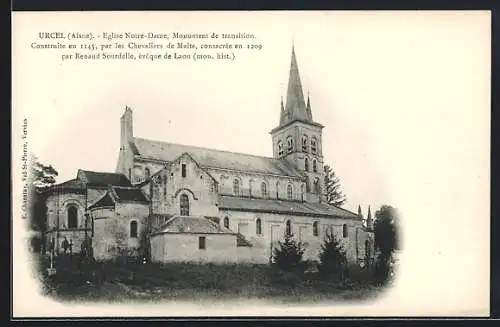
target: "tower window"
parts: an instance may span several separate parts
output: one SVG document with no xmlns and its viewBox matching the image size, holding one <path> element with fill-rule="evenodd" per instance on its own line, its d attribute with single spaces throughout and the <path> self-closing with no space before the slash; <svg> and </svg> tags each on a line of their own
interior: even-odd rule
<svg viewBox="0 0 500 327">
<path fill-rule="evenodd" d="M 302 152 L 308 152 L 308 138 L 305 134 L 302 138 Z"/>
<path fill-rule="evenodd" d="M 187 195 L 186 194 L 182 194 L 180 197 L 180 215 L 185 216 L 189 216 L 189 199 Z"/>
<path fill-rule="evenodd" d="M 292 221 L 288 220 L 286 222 L 286 227 L 285 232 L 287 235 L 291 235 L 291 222 Z"/>
<path fill-rule="evenodd" d="M 318 227 L 318 223 L 316 220 L 313 224 L 313 236 L 318 236 L 319 234 Z"/>
<path fill-rule="evenodd" d="M 165 175 L 163 175 L 163 194 L 166 200 L 167 194 L 167 176 Z"/>
<path fill-rule="evenodd" d="M 314 191 L 319 194 L 320 192 L 321 194 L 321 189 L 319 183 L 319 178 L 315 178 L 314 183 Z"/>
<path fill-rule="evenodd" d="M 77 228 L 78 226 L 78 212 L 77 207 L 72 205 L 67 208 L 67 214 L 68 224 L 68 228 Z"/>
<path fill-rule="evenodd" d="M 204 236 L 200 236 L 199 239 L 199 249 L 202 250 L 206 249 L 206 237 Z"/>
<path fill-rule="evenodd" d="M 304 200 L 305 186 L 303 183 L 301 186 L 301 199 Z"/>
<path fill-rule="evenodd" d="M 240 186 L 238 178 L 237 180 L 236 178 L 233 182 L 233 191 L 234 195 L 239 195 L 240 191 Z"/>
<path fill-rule="evenodd" d="M 224 219 L 224 227 L 229 229 L 229 218 L 226 216 Z"/>
<path fill-rule="evenodd" d="M 293 151 L 293 138 L 290 136 L 288 136 L 287 139 L 287 152 L 290 153 Z"/>
<path fill-rule="evenodd" d="M 310 159 L 306 158 L 305 157 L 304 166 L 305 171 L 309 171 L 309 160 Z"/>
<path fill-rule="evenodd" d="M 138 232 L 138 228 L 137 221 L 134 220 L 130 222 L 130 238 L 137 238 Z"/>
<path fill-rule="evenodd" d="M 280 156 L 280 158 L 283 154 L 283 145 L 281 141 L 278 141 L 277 145 L 278 147 L 278 156 Z"/>
<path fill-rule="evenodd" d="M 267 197 L 267 186 L 265 182 L 262 182 L 261 185 L 261 196 L 263 197 Z"/>
<path fill-rule="evenodd" d="M 262 233 L 261 219 L 259 218 L 257 218 L 256 223 L 256 233 L 257 235 L 261 235 Z"/>
<path fill-rule="evenodd" d="M 317 152 L 317 142 L 316 138 L 313 137 L 311 140 L 311 152 L 314 154 L 318 153 Z"/>
<path fill-rule="evenodd" d="M 288 200 L 292 200 L 293 198 L 293 188 L 291 184 L 290 183 L 287 187 L 287 196 Z"/>
<path fill-rule="evenodd" d="M 313 172 L 316 173 L 317 171 L 317 161 L 315 160 L 313 160 L 313 166 L 312 164 L 313 168 Z"/>
<path fill-rule="evenodd" d="M 181 168 L 182 177 L 186 177 L 186 164 L 183 164 L 182 163 Z"/>
<path fill-rule="evenodd" d="M 146 178 L 149 178 L 150 176 L 150 169 L 146 167 L 145 170 L 145 174 Z"/>
<path fill-rule="evenodd" d="M 348 227 L 345 223 L 343 226 L 343 237 L 346 238 L 348 237 Z"/>
<path fill-rule="evenodd" d="M 371 251 L 370 242 L 371 241 L 367 240 L 365 242 L 365 256 L 369 258 L 370 256 L 371 258 Z"/>
</svg>

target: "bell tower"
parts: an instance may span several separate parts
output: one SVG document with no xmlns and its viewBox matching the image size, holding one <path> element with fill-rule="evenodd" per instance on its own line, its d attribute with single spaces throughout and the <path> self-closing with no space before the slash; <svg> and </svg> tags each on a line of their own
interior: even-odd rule
<svg viewBox="0 0 500 327">
<path fill-rule="evenodd" d="M 305 101 L 294 48 L 292 46 L 291 63 L 285 104 L 281 100 L 280 117 L 279 125 L 271 131 L 273 146 L 273 157 L 285 161 L 299 170 L 303 172 L 307 182 L 306 201 L 313 202 L 321 202 L 325 201 L 325 196 L 322 143 L 322 125 L 313 121 L 312 115 L 310 97 Z"/>
</svg>

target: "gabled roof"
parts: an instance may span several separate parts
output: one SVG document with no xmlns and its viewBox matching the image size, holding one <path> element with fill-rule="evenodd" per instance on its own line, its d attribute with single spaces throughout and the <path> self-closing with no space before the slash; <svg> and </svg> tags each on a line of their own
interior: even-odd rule
<svg viewBox="0 0 500 327">
<path fill-rule="evenodd" d="M 222 209 L 238 211 L 246 211 L 261 212 L 285 214 L 311 216 L 318 217 L 337 218 L 354 219 L 359 220 L 358 215 L 347 210 L 331 205 L 324 203 L 313 203 L 268 199 L 245 198 L 221 195 L 220 198 L 219 209 Z"/>
<path fill-rule="evenodd" d="M 132 202 L 145 203 L 149 203 L 149 199 L 145 193 L 139 188 L 133 187 L 109 186 L 108 191 L 99 199 L 88 208 L 90 209 L 113 206 L 118 202 L 127 201 Z"/>
<path fill-rule="evenodd" d="M 79 169 L 77 174 L 78 178 L 82 180 L 85 183 L 90 186 L 106 186 L 110 185 L 121 186 L 131 186 L 130 182 L 125 175 L 117 173 L 101 172 L 97 172 Z"/>
<path fill-rule="evenodd" d="M 72 192 L 70 191 L 79 192 L 84 192 L 84 191 L 86 187 L 84 183 L 79 179 L 72 179 L 61 183 L 52 185 L 43 189 L 41 193 L 50 193 L 56 191 L 67 191 Z"/>
<path fill-rule="evenodd" d="M 129 201 L 145 203 L 149 203 L 149 200 L 145 193 L 139 188 L 133 187 L 110 186 L 110 190 L 113 195 L 114 199 L 118 202 L 125 201 Z"/>
<path fill-rule="evenodd" d="M 135 149 L 135 153 L 146 159 L 158 160 L 166 162 L 171 162 L 175 160 L 184 153 L 188 153 L 202 168 L 216 168 L 259 173 L 270 174 L 300 178 L 304 176 L 302 172 L 281 160 L 273 158 L 219 150 L 205 148 L 151 140 L 140 138 L 134 138 Z"/>
<path fill-rule="evenodd" d="M 175 215 L 166 222 L 161 228 L 158 232 L 152 233 L 154 235 L 169 233 L 173 233 L 202 234 L 227 234 L 236 235 L 232 231 L 224 227 L 209 219 L 204 217 L 190 216 L 185 216 Z"/>
</svg>

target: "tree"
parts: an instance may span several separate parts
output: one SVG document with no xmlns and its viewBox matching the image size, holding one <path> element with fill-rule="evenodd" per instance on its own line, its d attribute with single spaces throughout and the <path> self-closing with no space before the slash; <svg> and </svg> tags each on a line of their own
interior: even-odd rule
<svg viewBox="0 0 500 327">
<path fill-rule="evenodd" d="M 324 179 L 326 191 L 327 203 L 336 206 L 340 206 L 344 204 L 346 200 L 346 198 L 341 189 L 340 181 L 333 170 L 329 165 L 324 165 Z"/>
<path fill-rule="evenodd" d="M 391 206 L 387 205 L 383 205 L 375 214 L 374 230 L 375 238 L 375 248 L 379 251 L 375 264 L 374 276 L 376 284 L 385 284 L 390 278 L 391 268 L 394 250 L 399 249 L 399 237 L 398 232 L 399 218 L 397 210 Z"/>
<path fill-rule="evenodd" d="M 382 205 L 380 209 L 375 213 L 374 229 L 375 241 L 375 248 L 379 250 L 382 253 L 387 255 L 392 254 L 394 250 L 399 249 L 399 238 L 398 231 L 399 219 L 397 210 L 391 206 L 387 205 Z"/>
<path fill-rule="evenodd" d="M 275 248 L 273 252 L 273 265 L 283 271 L 290 272 L 303 272 L 304 266 L 302 259 L 303 255 L 305 251 L 305 246 L 302 242 L 298 242 L 293 238 L 293 234 L 289 233 L 286 233 L 283 242 L 279 241 L 279 247 Z"/>
<path fill-rule="evenodd" d="M 318 268 L 320 273 L 326 276 L 334 276 L 338 278 L 342 278 L 344 269 L 347 263 L 346 253 L 341 244 L 338 240 L 333 233 L 328 233 L 321 247 L 319 255 L 320 262 Z"/>
<path fill-rule="evenodd" d="M 56 176 L 58 176 L 58 172 L 50 165 L 45 165 L 39 162 L 38 158 L 32 154 L 28 183 L 29 205 L 29 225 L 30 229 L 41 233 L 41 237 L 35 236 L 31 241 L 35 243 L 35 250 L 39 250 L 40 245 L 45 243 L 43 237 L 46 228 L 47 216 L 46 197 L 43 192 L 48 187 L 56 183 Z M 37 244 L 39 242 L 42 244 Z"/>
</svg>

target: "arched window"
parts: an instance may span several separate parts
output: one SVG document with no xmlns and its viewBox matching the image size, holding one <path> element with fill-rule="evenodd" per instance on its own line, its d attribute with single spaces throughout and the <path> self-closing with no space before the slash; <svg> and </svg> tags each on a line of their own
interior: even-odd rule
<svg viewBox="0 0 500 327">
<path fill-rule="evenodd" d="M 288 220 L 286 222 L 286 228 L 285 232 L 287 235 L 291 235 L 291 222 L 292 221 Z"/>
<path fill-rule="evenodd" d="M 77 228 L 78 226 L 78 210 L 76 206 L 75 206 L 72 205 L 67 208 L 68 229 L 69 228 Z"/>
<path fill-rule="evenodd" d="M 308 152 L 308 138 L 305 134 L 302 138 L 302 152 Z"/>
<path fill-rule="evenodd" d="M 224 227 L 229 229 L 229 218 L 226 216 L 224 219 Z"/>
<path fill-rule="evenodd" d="M 265 182 L 262 182 L 261 185 L 261 196 L 263 197 L 267 197 L 267 186 Z"/>
<path fill-rule="evenodd" d="M 278 156 L 280 156 L 280 158 L 283 154 L 283 145 L 281 141 L 278 141 L 277 145 L 278 149 Z"/>
<path fill-rule="evenodd" d="M 317 152 L 317 141 L 315 137 L 314 136 L 311 140 L 311 152 L 314 154 L 318 153 Z"/>
<path fill-rule="evenodd" d="M 137 221 L 134 220 L 130 222 L 130 238 L 137 238 L 138 232 L 138 228 Z"/>
<path fill-rule="evenodd" d="M 313 224 L 313 236 L 318 236 L 319 234 L 318 227 L 318 223 L 316 220 Z"/>
<path fill-rule="evenodd" d="M 345 223 L 343 226 L 343 237 L 346 238 L 348 237 L 348 227 Z"/>
<path fill-rule="evenodd" d="M 309 171 L 309 162 L 308 158 L 305 158 L 304 164 L 306 165 L 304 167 L 305 171 Z"/>
<path fill-rule="evenodd" d="M 186 194 L 182 194 L 180 197 L 180 215 L 185 216 L 189 216 L 189 199 L 187 195 Z"/>
<path fill-rule="evenodd" d="M 233 182 L 233 191 L 234 195 L 239 195 L 240 190 L 240 186 L 238 178 L 237 180 L 236 178 Z"/>
<path fill-rule="evenodd" d="M 166 200 L 167 194 L 167 176 L 165 175 L 163 175 L 163 194 Z"/>
<path fill-rule="evenodd" d="M 257 235 L 261 235 L 262 233 L 261 219 L 259 218 L 257 218 L 256 223 L 256 233 Z"/>
<path fill-rule="evenodd" d="M 371 241 L 367 240 L 365 242 L 365 256 L 369 258 L 370 256 L 371 258 L 371 251 L 370 242 Z"/>
<path fill-rule="evenodd" d="M 293 140 L 292 136 L 288 136 L 287 139 L 287 152 L 290 153 L 293 151 Z"/>
<path fill-rule="evenodd" d="M 287 189 L 287 196 L 288 200 L 292 200 L 293 198 L 293 188 L 291 184 L 288 184 Z"/>
<path fill-rule="evenodd" d="M 146 167 L 145 170 L 145 174 L 146 178 L 149 178 L 150 176 L 150 169 Z"/>
<path fill-rule="evenodd" d="M 279 191 L 280 185 L 278 180 L 276 183 L 276 197 L 278 200 L 279 196 Z"/>
<path fill-rule="evenodd" d="M 305 186 L 303 183 L 301 186 L 301 200 L 304 200 Z"/>
<path fill-rule="evenodd" d="M 317 170 L 317 162 L 314 158 L 312 164 L 313 169 L 313 173 L 314 171 L 316 174 Z"/>
</svg>

